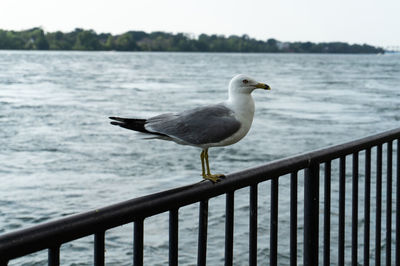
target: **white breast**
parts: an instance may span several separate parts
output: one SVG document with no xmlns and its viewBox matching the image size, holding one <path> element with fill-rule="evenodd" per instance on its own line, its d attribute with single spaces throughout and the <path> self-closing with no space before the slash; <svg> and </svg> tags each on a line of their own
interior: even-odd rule
<svg viewBox="0 0 400 266">
<path fill-rule="evenodd" d="M 236 119 L 242 124 L 238 131 L 228 138 L 218 143 L 210 144 L 207 147 L 225 146 L 233 144 L 241 140 L 249 131 L 253 120 L 255 108 L 254 102 L 250 94 L 246 95 L 242 95 L 239 97 L 231 98 L 224 103 L 227 107 L 233 111 Z"/>
</svg>

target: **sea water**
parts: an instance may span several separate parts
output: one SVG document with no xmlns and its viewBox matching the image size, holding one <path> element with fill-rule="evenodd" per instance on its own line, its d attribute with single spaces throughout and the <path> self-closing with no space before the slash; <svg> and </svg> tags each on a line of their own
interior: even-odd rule
<svg viewBox="0 0 400 266">
<path fill-rule="evenodd" d="M 348 141 L 400 126 L 400 56 L 392 55 L 235 54 L 213 53 L 134 53 L 112 52 L 44 52 L 0 51 L 0 234 L 9 232 L 66 216 L 95 209 L 125 200 L 201 181 L 200 149 L 157 140 L 143 140 L 132 132 L 109 124 L 108 116 L 147 117 L 166 112 L 174 112 L 226 100 L 229 80 L 238 73 L 245 73 L 259 81 L 270 85 L 271 91 L 255 91 L 256 112 L 251 130 L 243 140 L 232 146 L 209 149 L 211 171 L 218 173 L 228 173 L 256 166 L 289 156 Z M 168 260 L 168 213 L 145 219 L 144 265 L 165 265 Z M 196 265 L 198 203 L 179 209 L 179 264 L 184 265 Z M 246 265 L 248 261 L 249 188 L 235 192 L 234 265 Z M 210 200 L 207 261 L 211 265 L 224 265 L 224 195 Z M 106 231 L 106 265 L 132 265 L 132 223 Z M 289 263 L 289 177 L 280 177 L 279 200 L 278 263 L 283 266 Z M 259 263 L 268 261 L 269 247 L 269 202 L 270 184 L 266 181 L 259 186 L 258 255 Z M 61 248 L 61 265 L 93 265 L 93 235 L 82 239 L 64 244 Z M 332 262 L 337 261 L 337 223 L 338 176 L 335 169 L 332 176 Z M 47 250 L 11 261 L 9 265 L 47 265 Z M 299 198 L 298 261 L 302 263 L 302 173 L 299 173 Z M 346 207 L 346 259 L 350 256 L 351 199 L 348 193 Z M 363 225 L 363 206 L 360 202 L 360 229 Z M 360 232 L 359 251 L 361 259 L 363 243 Z M 319 213 L 323 213 L 323 194 Z M 371 202 L 375 202 L 373 189 Z"/>
</svg>

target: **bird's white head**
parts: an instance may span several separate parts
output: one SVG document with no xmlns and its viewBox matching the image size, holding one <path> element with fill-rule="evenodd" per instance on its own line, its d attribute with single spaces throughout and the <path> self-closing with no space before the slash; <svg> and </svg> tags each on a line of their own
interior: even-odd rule
<svg viewBox="0 0 400 266">
<path fill-rule="evenodd" d="M 244 74 L 239 74 L 232 78 L 232 79 L 229 84 L 229 93 L 230 95 L 239 94 L 251 94 L 253 90 L 258 89 L 270 90 L 271 89 L 267 84 L 258 82 Z"/>
</svg>

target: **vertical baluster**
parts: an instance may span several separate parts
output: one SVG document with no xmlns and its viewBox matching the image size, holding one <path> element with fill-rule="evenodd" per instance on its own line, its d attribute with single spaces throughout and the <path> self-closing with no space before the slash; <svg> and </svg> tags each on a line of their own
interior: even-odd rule
<svg viewBox="0 0 400 266">
<path fill-rule="evenodd" d="M 329 161 L 325 163 L 324 175 L 325 176 L 324 187 L 324 260 L 323 262 L 325 266 L 329 266 L 330 264 L 330 226 L 331 220 L 330 222 L 331 208 L 331 161 Z"/>
<path fill-rule="evenodd" d="M 357 266 L 358 238 L 358 160 L 358 152 L 354 152 L 356 153 L 353 153 L 353 159 L 352 166 L 353 170 L 352 175 L 352 264 L 353 266 Z"/>
<path fill-rule="evenodd" d="M 104 251 L 105 253 L 105 231 L 103 231 L 95 233 L 94 238 L 94 265 L 97 266 L 104 266 L 105 262 Z"/>
<path fill-rule="evenodd" d="M 318 255 L 319 229 L 319 164 L 311 163 L 309 167 L 305 169 L 304 190 L 304 248 L 303 265 L 318 265 L 319 263 Z"/>
<path fill-rule="evenodd" d="M 387 142 L 387 179 L 386 200 L 387 204 L 386 213 L 386 265 L 391 265 L 391 234 L 392 228 L 391 224 L 392 220 L 392 151 L 393 153 L 392 146 L 392 141 Z"/>
<path fill-rule="evenodd" d="M 276 266 L 277 264 L 277 254 L 278 238 L 277 240 L 278 234 L 278 207 L 279 181 L 278 177 L 276 177 L 271 180 L 271 197 L 270 230 L 270 265 L 272 266 Z"/>
<path fill-rule="evenodd" d="M 396 184 L 396 250 L 396 260 L 395 265 L 400 265 L 400 139 L 397 139 L 397 160 L 396 167 L 397 165 Z"/>
<path fill-rule="evenodd" d="M 59 266 L 60 264 L 60 246 L 55 246 L 48 249 L 48 265 L 51 266 Z"/>
<path fill-rule="evenodd" d="M 376 184 L 376 215 L 375 244 L 375 264 L 376 266 L 380 266 L 381 264 L 381 211 L 382 183 L 382 145 L 378 145 L 377 148 L 377 166 L 376 164 L 377 169 L 376 173 L 377 177 Z"/>
<path fill-rule="evenodd" d="M 143 239 L 144 235 L 143 234 L 144 221 L 145 220 L 141 219 L 134 222 L 134 261 L 133 265 L 136 266 L 142 266 L 143 264 Z"/>
<path fill-rule="evenodd" d="M 257 231 L 258 205 L 258 184 L 255 184 L 250 186 L 250 201 L 249 232 L 250 232 L 249 237 L 249 266 L 253 266 L 257 265 Z"/>
<path fill-rule="evenodd" d="M 178 264 L 178 226 L 179 220 L 178 213 L 178 209 L 173 209 L 169 211 L 169 265 L 172 266 L 177 266 Z"/>
<path fill-rule="evenodd" d="M 364 213 L 364 222 L 365 220 L 364 229 L 364 266 L 369 266 L 370 250 L 369 252 L 370 244 L 370 200 L 371 194 L 370 189 L 371 175 L 371 148 L 367 148 L 369 149 L 366 149 L 365 158 L 365 186 Z"/>
<path fill-rule="evenodd" d="M 198 262 L 198 266 L 205 266 L 206 264 L 207 241 L 208 216 L 208 200 L 203 200 L 200 202 L 199 215 L 199 226 L 198 247 L 198 256 L 197 260 Z"/>
<path fill-rule="evenodd" d="M 340 157 L 339 166 L 339 244 L 339 251 L 338 249 L 339 256 L 339 260 L 338 265 L 340 266 L 344 266 L 345 250 L 345 199 L 346 177 L 345 179 L 346 171 L 346 158 L 347 157 L 344 156 Z"/>
<path fill-rule="evenodd" d="M 232 191 L 233 192 L 228 192 L 226 195 L 226 211 L 225 232 L 225 266 L 232 266 L 233 264 L 233 244 L 234 222 L 234 192 Z"/>
<path fill-rule="evenodd" d="M 297 199 L 298 199 L 297 195 L 298 177 L 297 172 L 293 172 L 292 174 L 291 172 L 290 191 L 290 245 L 290 265 L 292 266 L 296 266 L 297 264 Z"/>
</svg>

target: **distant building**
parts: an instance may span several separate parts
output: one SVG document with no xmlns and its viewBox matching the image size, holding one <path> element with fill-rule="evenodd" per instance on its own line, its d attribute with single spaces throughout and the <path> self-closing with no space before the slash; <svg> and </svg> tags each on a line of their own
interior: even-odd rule
<svg viewBox="0 0 400 266">
<path fill-rule="evenodd" d="M 282 51 L 284 50 L 288 50 L 290 46 L 290 43 L 286 42 L 283 42 L 277 41 L 276 45 L 277 45 L 278 50 Z"/>
</svg>

